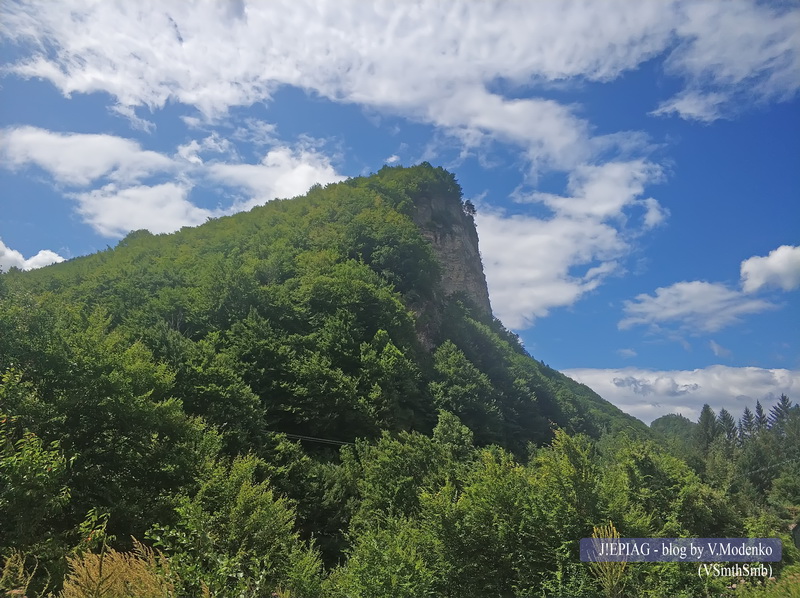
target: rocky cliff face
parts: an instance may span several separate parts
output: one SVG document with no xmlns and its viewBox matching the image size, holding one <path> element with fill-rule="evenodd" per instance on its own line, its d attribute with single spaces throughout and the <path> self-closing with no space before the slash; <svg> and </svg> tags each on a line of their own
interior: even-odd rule
<svg viewBox="0 0 800 598">
<path fill-rule="evenodd" d="M 424 195 L 415 199 L 415 210 L 412 217 L 432 246 L 438 261 L 442 268 L 442 288 L 446 296 L 462 293 L 481 310 L 491 316 L 491 308 L 487 286 L 478 246 L 478 236 L 473 217 L 466 212 L 460 198 L 446 194 L 435 194 L 430 196 Z"/>
</svg>

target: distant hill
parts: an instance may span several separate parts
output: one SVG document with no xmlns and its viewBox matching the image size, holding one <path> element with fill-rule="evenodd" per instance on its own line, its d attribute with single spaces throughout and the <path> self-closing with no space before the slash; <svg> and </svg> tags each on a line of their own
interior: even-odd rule
<svg viewBox="0 0 800 598">
<path fill-rule="evenodd" d="M 129 233 L 115 248 L 31 272 L 11 271 L 2 277 L 7 294 L 29 294 L 47 311 L 47 305 L 69 305 L 85 317 L 96 311 L 108 318 L 108 326 L 145 345 L 156 362 L 167 364 L 175 376 L 171 392 L 191 415 L 200 415 L 240 443 L 256 442 L 262 429 L 351 441 L 358 437 L 375 437 L 382 429 L 432 431 L 438 408 L 454 412 L 472 429 L 479 443 L 498 443 L 518 453 L 529 443 L 549 442 L 554 426 L 595 436 L 603 429 L 631 428 L 643 433 L 647 427 L 600 398 L 596 393 L 529 357 L 512 334 L 492 317 L 473 218 L 453 175 L 426 163 L 412 168 L 385 168 L 375 175 L 312 189 L 304 196 L 280 201 L 172 234 L 154 235 L 142 230 Z M 231 422 L 223 383 L 212 388 L 197 371 L 197 360 L 223 361 L 230 380 L 239 383 L 253 410 Z M 14 363 L 34 379 L 35 365 L 29 372 L 12 347 L 5 348 L 0 370 Z"/>
</svg>

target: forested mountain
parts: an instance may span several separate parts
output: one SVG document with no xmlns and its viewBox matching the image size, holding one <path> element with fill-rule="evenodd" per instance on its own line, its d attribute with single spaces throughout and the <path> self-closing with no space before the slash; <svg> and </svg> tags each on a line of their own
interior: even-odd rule
<svg viewBox="0 0 800 598">
<path fill-rule="evenodd" d="M 788 534 L 784 521 L 797 516 L 800 490 L 789 481 L 798 464 L 798 408 L 787 402 L 775 423 L 753 430 L 747 438 L 779 445 L 782 460 L 760 483 L 721 473 L 708 456 L 739 449 L 726 418 L 706 436 L 671 444 L 588 389 L 530 357 L 513 334 L 492 317 L 472 213 L 452 173 L 424 164 L 411 168 L 385 168 L 374 176 L 353 179 L 167 235 L 133 232 L 111 249 L 31 272 L 11 271 L 0 276 L 0 549 L 7 561 L 0 587 L 73 596 L 395 596 L 595 596 L 606 587 L 577 556 L 578 541 L 609 520 L 628 537 L 722 536 Z M 680 563 L 630 567 L 621 582 L 635 595 L 689 596 L 725 590 L 723 581 L 699 580 L 692 568 Z M 659 426 L 674 439 L 690 429 L 688 421 Z M 685 447 L 696 447 L 695 461 L 686 462 Z M 785 547 L 786 564 L 797 558 L 791 546 Z M 777 494 L 771 482 L 784 479 Z"/>
</svg>

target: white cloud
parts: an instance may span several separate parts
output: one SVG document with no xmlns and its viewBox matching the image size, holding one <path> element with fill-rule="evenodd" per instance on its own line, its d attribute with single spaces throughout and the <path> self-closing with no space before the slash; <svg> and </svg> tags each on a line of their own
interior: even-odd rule
<svg viewBox="0 0 800 598">
<path fill-rule="evenodd" d="M 565 197 L 551 194 L 535 193 L 531 199 L 545 204 L 557 214 L 577 218 L 590 218 L 602 221 L 620 219 L 624 216 L 623 209 L 640 200 L 640 206 L 645 209 L 648 228 L 660 222 L 664 213 L 655 199 L 637 200 L 643 194 L 645 184 L 661 181 L 661 170 L 658 166 L 643 160 L 628 162 L 610 162 L 600 165 L 582 165 L 575 168 L 569 175 L 567 189 L 571 196 Z"/>
<path fill-rule="evenodd" d="M 385 159 L 385 163 L 388 164 L 394 164 L 400 161 L 400 157 L 398 155 L 394 154 Z"/>
<path fill-rule="evenodd" d="M 188 143 L 179 146 L 175 155 L 191 164 L 202 165 L 204 161 L 200 154 L 203 153 L 222 154 L 229 157 L 235 157 L 237 153 L 235 148 L 229 140 L 221 137 L 215 132 L 199 141 L 194 138 Z"/>
<path fill-rule="evenodd" d="M 209 156 L 238 161 L 236 149 L 229 141 L 215 132 L 199 140 L 193 139 L 177 148 L 174 157 L 143 149 L 134 141 L 117 136 L 96 134 L 58 133 L 33 127 L 18 127 L 5 130 L 0 140 L 0 153 L 5 167 L 14 169 L 29 164 L 35 164 L 45 170 L 58 182 L 71 187 L 87 187 L 104 179 L 107 184 L 85 191 L 67 193 L 68 197 L 77 200 L 78 212 L 99 234 L 109 237 L 123 236 L 131 230 L 145 228 L 154 233 L 171 232 L 183 226 L 201 224 L 207 217 L 244 210 L 277 197 L 290 197 L 305 193 L 314 182 L 323 184 L 343 180 L 332 165 L 330 157 L 315 149 L 313 140 L 302 138 L 295 146 L 279 145 L 269 150 L 259 165 L 209 160 Z M 245 188 L 250 194 L 249 198 L 212 212 L 194 205 L 189 199 L 189 193 L 205 176 L 228 186 Z M 172 174 L 173 182 L 149 185 L 140 184 L 154 174 Z M 260 142 L 271 129 L 254 122 L 250 130 L 256 137 L 251 141 Z"/>
<path fill-rule="evenodd" d="M 534 77 L 554 81 L 570 77 L 609 80 L 665 49 L 678 16 L 670 3 L 610 3 L 558 2 L 538 3 L 535 9 L 520 3 L 454 3 L 429 0 L 412 4 L 345 2 L 287 2 L 249 2 L 241 14 L 233 16 L 224 4 L 202 4 L 187 12 L 179 2 L 101 3 L 87 5 L 45 2 L 5 7 L 5 35 L 15 40 L 52 44 L 53 54 L 41 53 L 12 67 L 19 75 L 49 78 L 63 93 L 108 91 L 123 105 L 141 105 L 159 109 L 169 100 L 196 106 L 209 117 L 235 105 L 247 105 L 267 98 L 280 83 L 299 86 L 332 98 L 374 105 L 420 108 L 461 82 L 486 83 L 498 76 L 522 84 Z"/>
<path fill-rule="evenodd" d="M 786 100 L 794 96 L 800 88 L 800 12 L 796 4 L 772 5 L 741 0 L 721 3 L 712 0 L 704 2 L 687 2 L 682 8 L 685 17 L 676 27 L 677 46 L 666 61 L 668 70 L 684 78 L 689 87 L 664 103 L 654 112 L 658 114 L 676 113 L 685 118 L 709 122 L 755 102 Z"/>
<path fill-rule="evenodd" d="M 800 388 L 800 371 L 781 369 L 765 369 L 753 367 L 732 367 L 714 365 L 703 369 L 689 370 L 656 371 L 634 368 L 608 369 L 564 369 L 565 374 L 589 386 L 604 398 L 626 412 L 648 423 L 660 416 L 670 413 L 679 413 L 692 420 L 697 420 L 703 404 L 707 403 L 717 412 L 723 407 L 738 418 L 746 405 L 752 410 L 757 399 L 767 407 L 776 401 L 782 394 L 797 395 Z"/>
<path fill-rule="evenodd" d="M 788 291 L 800 286 L 800 247 L 784 245 L 774 250 L 765 257 L 755 256 L 740 262 L 742 292 L 724 284 L 701 281 L 681 282 L 657 289 L 653 295 L 644 293 L 624 302 L 623 309 L 625 316 L 619 323 L 619 329 L 626 329 L 638 325 L 646 325 L 655 331 L 672 326 L 687 333 L 713 332 L 739 322 L 743 316 L 780 307 L 766 300 L 755 297 L 753 293 L 771 285 Z M 728 352 L 711 340 L 710 346 L 715 355 L 726 356 Z"/>
<path fill-rule="evenodd" d="M 674 113 L 687 120 L 694 120 L 706 123 L 712 122 L 720 118 L 727 97 L 720 93 L 701 92 L 693 90 L 685 90 L 674 97 L 660 104 L 651 114 L 658 116 L 666 116 Z"/>
<path fill-rule="evenodd" d="M 678 282 L 667 287 L 657 288 L 654 295 L 640 294 L 635 299 L 624 301 L 625 316 L 619 323 L 619 328 L 626 329 L 636 325 L 648 325 L 656 328 L 665 325 L 675 325 L 688 332 L 714 332 L 739 321 L 742 316 L 762 312 L 777 307 L 768 301 L 751 297 L 738 291 L 732 290 L 720 283 L 710 283 L 702 281 Z"/>
<path fill-rule="evenodd" d="M 573 110 L 554 101 L 536 98 L 522 99 L 507 99 L 484 89 L 482 85 L 465 86 L 448 96 L 432 99 L 425 104 L 424 119 L 443 127 L 467 146 L 477 146 L 488 140 L 494 140 L 513 143 L 523 148 L 532 165 L 534 173 L 544 169 L 569 170 L 594 156 L 588 122 L 573 115 Z"/>
<path fill-rule="evenodd" d="M 531 325 L 536 318 L 546 316 L 552 308 L 571 305 L 583 295 L 597 288 L 604 278 L 619 269 L 618 261 L 630 250 L 630 238 L 660 222 L 665 213 L 656 200 L 640 198 L 646 184 L 660 179 L 662 175 L 660 168 L 643 160 L 626 162 L 610 162 L 599 166 L 585 165 L 577 167 L 568 179 L 569 196 L 535 193 L 517 201 L 542 203 L 550 209 L 552 216 L 545 218 L 523 215 L 510 216 L 483 207 L 478 211 L 477 222 L 488 285 L 495 314 L 509 327 L 519 329 Z M 634 206 L 644 211 L 644 217 L 629 227 L 629 214 Z"/>
<path fill-rule="evenodd" d="M 444 126 L 516 136 L 533 131 L 535 148 L 542 141 L 558 154 L 560 141 L 570 146 L 569 137 L 554 136 L 563 126 L 547 117 L 565 109 L 541 101 L 513 101 L 487 91 L 499 78 L 510 87 L 575 79 L 609 81 L 657 56 L 666 56 L 669 71 L 685 79 L 687 87 L 657 110 L 710 120 L 734 94 L 758 101 L 787 98 L 796 92 L 798 84 L 800 12 L 793 7 L 772 7 L 752 2 L 548 2 L 528 3 L 419 1 L 412 3 L 342 1 L 314 2 L 239 2 L 240 11 L 230 11 L 230 3 L 204 3 L 187 12 L 181 2 L 145 2 L 53 3 L 42 0 L 4 6 L 2 35 L 14 41 L 31 43 L 37 53 L 9 67 L 17 75 L 48 79 L 64 93 L 106 91 L 117 99 L 119 112 L 139 105 L 158 110 L 169 100 L 197 107 L 209 119 L 223 114 L 230 108 L 268 99 L 279 85 L 297 86 L 335 100 L 388 109 Z"/>
<path fill-rule="evenodd" d="M 621 357 L 626 358 L 632 358 L 636 356 L 637 356 L 637 352 L 635 350 L 628 348 L 622 348 L 624 349 L 619 349 L 617 352 Z"/>
<path fill-rule="evenodd" d="M 120 115 L 127 119 L 133 129 L 140 130 L 152 134 L 156 129 L 156 125 L 152 121 L 139 117 L 136 113 L 134 106 L 116 104 L 111 111 Z"/>
<path fill-rule="evenodd" d="M 0 239 L 0 271 L 7 271 L 13 267 L 23 270 L 30 270 L 46 266 L 55 263 L 63 262 L 65 258 L 50 250 L 41 250 L 33 256 L 27 259 L 18 251 L 12 249 L 7 246 Z"/>
<path fill-rule="evenodd" d="M 315 183 L 325 184 L 345 180 L 330 163 L 330 158 L 313 150 L 281 146 L 271 149 L 264 157 L 260 164 L 230 164 L 216 163 L 209 166 L 209 177 L 232 186 L 242 187 L 250 193 L 251 197 L 249 201 L 233 206 L 234 210 L 246 209 L 276 198 L 289 198 L 305 193 Z"/>
<path fill-rule="evenodd" d="M 585 293 L 596 288 L 604 277 L 616 267 L 613 258 L 624 252 L 626 245 L 613 227 L 596 221 L 561 218 L 546 220 L 520 215 L 508 216 L 482 208 L 476 216 L 485 271 L 494 313 L 507 326 L 514 329 L 527 328 L 537 318 L 546 316 L 552 308 L 571 305 Z M 602 270 L 596 270 L 591 267 L 601 259 Z M 574 272 L 580 266 L 584 267 L 584 273 Z"/>
<path fill-rule="evenodd" d="M 153 233 L 166 233 L 175 231 L 184 226 L 197 226 L 216 214 L 209 210 L 197 207 L 188 200 L 189 186 L 175 183 L 167 183 L 153 186 L 137 186 L 121 188 L 114 184 L 108 184 L 99 189 L 71 195 L 78 203 L 77 210 L 92 227 L 100 234 L 107 237 L 121 237 L 132 230 L 147 229 Z"/>
<path fill-rule="evenodd" d="M 29 126 L 4 129 L 0 142 L 0 154 L 6 167 L 16 168 L 30 164 L 34 164 L 47 171 L 58 181 L 69 185 L 86 186 L 103 176 L 119 183 L 132 182 L 157 172 L 172 169 L 172 159 L 156 152 L 143 150 L 136 142 L 116 136 L 100 134 L 59 133 Z"/>
<path fill-rule="evenodd" d="M 248 142 L 260 147 L 268 145 L 274 145 L 278 142 L 276 134 L 277 125 L 253 118 L 247 118 L 244 122 L 244 126 L 238 126 L 231 135 L 232 139 Z"/>
<path fill-rule="evenodd" d="M 784 245 L 770 252 L 766 257 L 755 256 L 741 262 L 741 271 L 742 287 L 745 292 L 751 293 L 768 286 L 778 287 L 786 291 L 800 287 L 800 246 L 794 246 Z"/>
</svg>

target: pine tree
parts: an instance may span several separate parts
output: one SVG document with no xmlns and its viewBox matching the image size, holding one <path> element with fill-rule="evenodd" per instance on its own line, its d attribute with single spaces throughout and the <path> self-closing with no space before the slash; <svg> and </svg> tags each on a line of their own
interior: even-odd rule
<svg viewBox="0 0 800 598">
<path fill-rule="evenodd" d="M 791 400 L 784 394 L 782 394 L 777 404 L 772 407 L 768 419 L 768 425 L 769 429 L 774 430 L 780 434 L 782 432 L 783 426 L 789 415 L 792 405 Z"/>
<path fill-rule="evenodd" d="M 757 401 L 755 411 L 755 426 L 756 432 L 760 432 L 767 428 L 767 418 L 761 405 L 759 400 Z"/>
<path fill-rule="evenodd" d="M 720 428 L 717 422 L 716 415 L 708 404 L 704 404 L 698 422 L 698 426 L 695 431 L 696 444 L 698 448 L 702 453 L 706 453 L 713 440 L 720 434 Z"/>
<path fill-rule="evenodd" d="M 736 423 L 732 415 L 727 410 L 722 408 L 717 418 L 717 424 L 720 431 L 728 441 L 735 441 L 737 434 Z"/>
<path fill-rule="evenodd" d="M 747 405 L 739 422 L 739 438 L 741 443 L 743 443 L 748 439 L 752 437 L 755 432 L 756 427 L 754 415 Z"/>
</svg>

